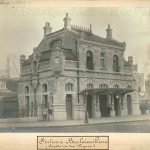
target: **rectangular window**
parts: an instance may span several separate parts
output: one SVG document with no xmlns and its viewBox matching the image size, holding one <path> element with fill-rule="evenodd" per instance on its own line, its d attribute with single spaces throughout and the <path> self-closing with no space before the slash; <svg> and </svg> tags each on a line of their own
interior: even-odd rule
<svg viewBox="0 0 150 150">
<path fill-rule="evenodd" d="M 101 68 L 105 68 L 105 64 L 104 59 L 100 59 Z"/>
<path fill-rule="evenodd" d="M 28 117 L 29 117 L 29 96 L 25 96 L 25 116 Z"/>
</svg>

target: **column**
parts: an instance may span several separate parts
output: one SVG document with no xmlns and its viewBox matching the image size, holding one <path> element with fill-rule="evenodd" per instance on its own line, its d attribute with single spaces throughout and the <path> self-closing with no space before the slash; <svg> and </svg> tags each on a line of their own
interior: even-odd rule
<svg viewBox="0 0 150 150">
<path fill-rule="evenodd" d="M 99 96 L 98 95 L 94 95 L 93 98 L 94 102 L 93 105 L 94 103 L 93 107 L 94 113 L 94 118 L 100 118 L 101 116 L 100 110 L 99 107 Z"/>
<path fill-rule="evenodd" d="M 85 99 L 84 101 L 85 97 L 85 96 L 80 94 L 79 97 L 79 102 L 78 104 L 78 100 L 77 96 L 79 95 L 76 95 L 76 100 L 74 108 L 74 119 L 84 119 L 85 117 L 85 101 L 84 103 Z"/>
<path fill-rule="evenodd" d="M 100 94 L 98 97 L 98 104 L 100 115 L 101 118 L 101 109 L 100 111 L 101 106 L 99 105 L 101 105 L 100 98 Z"/>
<path fill-rule="evenodd" d="M 118 100 L 117 110 L 118 112 L 118 116 L 121 116 L 121 102 L 122 98 L 121 95 L 119 95 Z"/>
<path fill-rule="evenodd" d="M 122 97 L 121 108 L 121 116 L 125 116 L 128 115 L 127 108 L 127 95 L 126 94 Z"/>
<path fill-rule="evenodd" d="M 112 116 L 110 115 L 111 111 L 111 95 L 107 95 L 107 110 L 106 108 L 107 112 L 107 117 L 108 117 Z"/>
<path fill-rule="evenodd" d="M 111 95 L 107 95 L 107 105 L 111 105 Z"/>
<path fill-rule="evenodd" d="M 135 93 L 134 91 L 131 95 L 132 99 L 132 115 L 140 115 L 141 113 L 139 105 L 139 96 L 136 90 Z"/>
<path fill-rule="evenodd" d="M 110 115 L 111 117 L 115 116 L 114 103 L 114 95 L 111 95 L 111 110 Z"/>
<path fill-rule="evenodd" d="M 37 110 L 38 120 L 41 121 L 43 120 L 43 109 L 42 104 L 39 104 Z"/>
</svg>

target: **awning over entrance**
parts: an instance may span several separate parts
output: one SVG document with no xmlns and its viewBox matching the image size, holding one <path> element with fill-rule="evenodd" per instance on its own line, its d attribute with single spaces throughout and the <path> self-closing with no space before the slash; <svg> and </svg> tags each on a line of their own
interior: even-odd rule
<svg viewBox="0 0 150 150">
<path fill-rule="evenodd" d="M 132 89 L 128 88 L 129 89 L 125 88 L 100 88 L 96 89 L 86 89 L 80 92 L 80 94 L 85 94 L 86 91 L 86 95 L 119 95 L 126 94 L 131 92 L 136 91 L 136 89 Z"/>
</svg>

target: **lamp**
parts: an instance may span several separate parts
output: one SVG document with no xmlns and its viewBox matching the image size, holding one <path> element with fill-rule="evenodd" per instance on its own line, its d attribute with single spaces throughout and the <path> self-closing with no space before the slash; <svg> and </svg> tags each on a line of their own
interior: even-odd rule
<svg viewBox="0 0 150 150">
<path fill-rule="evenodd" d="M 116 99 L 120 98 L 118 97 L 120 96 L 116 95 Z"/>
</svg>

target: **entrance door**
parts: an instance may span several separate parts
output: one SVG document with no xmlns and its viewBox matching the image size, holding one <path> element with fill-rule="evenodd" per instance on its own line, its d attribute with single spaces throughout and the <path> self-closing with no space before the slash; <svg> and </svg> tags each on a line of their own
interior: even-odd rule
<svg viewBox="0 0 150 150">
<path fill-rule="evenodd" d="M 92 118 L 92 95 L 88 95 L 87 98 L 87 110 L 89 118 Z"/>
<path fill-rule="evenodd" d="M 68 120 L 72 119 L 72 95 L 68 94 L 70 95 L 66 95 L 66 110 L 67 118 Z"/>
<path fill-rule="evenodd" d="M 107 95 L 100 95 L 99 101 L 100 99 L 99 104 L 100 102 L 100 107 L 101 117 L 107 117 Z"/>
<path fill-rule="evenodd" d="M 128 115 L 132 115 L 132 102 L 131 95 L 127 95 L 127 103 Z"/>
<path fill-rule="evenodd" d="M 26 96 L 25 99 L 25 106 L 26 110 L 25 111 L 26 117 L 29 117 L 29 96 Z"/>
</svg>

